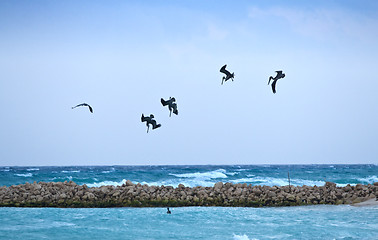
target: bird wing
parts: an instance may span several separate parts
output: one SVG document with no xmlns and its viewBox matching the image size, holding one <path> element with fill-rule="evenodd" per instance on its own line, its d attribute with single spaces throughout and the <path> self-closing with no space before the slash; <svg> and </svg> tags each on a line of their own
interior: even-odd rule
<svg viewBox="0 0 378 240">
<path fill-rule="evenodd" d="M 231 73 L 227 70 L 226 69 L 227 64 L 225 65 L 220 69 L 220 73 L 221 72 L 227 75 L 231 75 Z"/>
<path fill-rule="evenodd" d="M 88 106 L 91 113 L 93 113 L 93 109 L 92 108 L 89 104 L 85 103 L 81 103 L 83 104 L 79 104 L 71 108 L 73 109 L 77 107 L 84 106 Z"/>
<path fill-rule="evenodd" d="M 166 101 L 162 98 L 161 97 L 161 102 L 163 106 L 166 106 L 168 103 L 168 101 Z"/>
<path fill-rule="evenodd" d="M 282 74 L 282 70 L 278 70 L 280 71 L 276 71 L 277 75 L 278 76 Z"/>
<path fill-rule="evenodd" d="M 276 88 L 275 90 L 276 84 L 277 81 L 275 81 L 277 80 L 273 81 L 271 87 L 272 85 L 272 89 L 273 93 L 276 93 Z"/>
<path fill-rule="evenodd" d="M 141 122 L 147 121 L 146 120 L 146 116 L 145 118 L 143 113 L 141 117 Z"/>
<path fill-rule="evenodd" d="M 83 104 L 79 104 L 71 108 L 73 109 L 77 107 L 83 106 L 87 106 L 87 104 L 85 103 L 81 103 Z"/>
</svg>

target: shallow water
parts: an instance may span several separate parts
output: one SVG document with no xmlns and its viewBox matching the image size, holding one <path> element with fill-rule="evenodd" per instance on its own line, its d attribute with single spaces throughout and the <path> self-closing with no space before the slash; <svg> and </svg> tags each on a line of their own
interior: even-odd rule
<svg viewBox="0 0 378 240">
<path fill-rule="evenodd" d="M 326 205 L 314 206 L 270 208 L 235 208 L 213 207 L 193 207 L 171 208 L 172 214 L 168 215 L 165 208 L 144 208 L 72 209 L 44 208 L 0 208 L 0 239 L 136 239 L 378 239 L 378 207 L 327 206 Z"/>
</svg>

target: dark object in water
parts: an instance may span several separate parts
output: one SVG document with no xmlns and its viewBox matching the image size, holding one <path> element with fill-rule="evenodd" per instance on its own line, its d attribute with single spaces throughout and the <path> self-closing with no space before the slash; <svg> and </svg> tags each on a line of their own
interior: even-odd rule
<svg viewBox="0 0 378 240">
<path fill-rule="evenodd" d="M 169 105 L 168 106 L 170 113 L 169 117 L 170 116 L 171 117 L 172 110 L 174 114 L 178 115 L 178 111 L 176 101 L 175 103 L 176 99 L 174 97 L 170 97 L 167 101 L 162 98 L 161 97 L 161 102 L 163 106 Z"/>
<path fill-rule="evenodd" d="M 171 210 L 170 212 L 169 207 L 167 207 L 167 214 L 171 214 Z"/>
<path fill-rule="evenodd" d="M 90 105 L 86 103 L 81 103 L 83 104 L 79 104 L 71 108 L 73 109 L 77 107 L 83 106 L 87 106 L 92 114 L 93 112 L 93 110 L 91 106 Z"/>
<path fill-rule="evenodd" d="M 223 76 L 222 79 L 222 83 L 221 83 L 223 86 L 223 81 L 226 81 L 230 79 L 233 81 L 234 75 L 234 73 L 231 74 L 227 69 L 226 71 L 227 64 L 223 66 L 220 70 L 220 72 L 225 74 L 227 76 Z"/>
<path fill-rule="evenodd" d="M 275 90 L 277 80 L 278 80 L 285 77 L 285 74 L 281 72 L 283 71 L 281 69 L 280 71 L 276 71 L 277 75 L 273 78 L 271 75 L 269 78 L 268 85 L 269 85 L 271 80 L 273 80 L 272 85 L 271 83 L 273 93 L 276 93 L 276 88 Z"/>
<path fill-rule="evenodd" d="M 143 113 L 141 117 L 141 122 L 146 122 L 147 130 L 147 134 L 149 130 L 149 124 L 151 124 L 153 128 L 151 129 L 155 129 L 161 127 L 161 124 L 157 124 L 156 120 L 152 119 L 154 118 L 154 115 L 152 114 L 150 114 L 150 116 L 145 117 Z"/>
</svg>

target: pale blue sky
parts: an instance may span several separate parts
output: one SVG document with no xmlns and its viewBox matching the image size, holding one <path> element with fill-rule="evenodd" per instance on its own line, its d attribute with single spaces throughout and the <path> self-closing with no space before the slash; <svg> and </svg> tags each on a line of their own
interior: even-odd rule
<svg viewBox="0 0 378 240">
<path fill-rule="evenodd" d="M 378 49 L 378 1 L 184 1 L 19 1 L 3 0 L 0 4 L 0 165 L 129 165 L 152 164 L 269 164 L 378 163 L 378 80 L 376 76 Z M 141 113 L 153 114 L 162 127 L 147 134 L 145 124 L 140 122 Z M 161 106 L 160 99 L 175 96 L 180 114 L 169 118 L 169 111 Z M 277 93 L 273 94 L 267 83 L 269 76 L 282 69 L 287 77 L 277 82 Z M 235 81 L 221 85 L 222 74 L 218 71 L 225 63 L 235 75 Z M 70 109 L 73 105 L 88 102 L 94 109 L 93 115 L 85 108 Z"/>
</svg>

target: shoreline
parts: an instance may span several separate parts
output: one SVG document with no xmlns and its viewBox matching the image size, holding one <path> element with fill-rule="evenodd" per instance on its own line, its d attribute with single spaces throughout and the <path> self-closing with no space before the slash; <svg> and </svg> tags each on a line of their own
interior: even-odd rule
<svg viewBox="0 0 378 240">
<path fill-rule="evenodd" d="M 274 187 L 255 185 L 226 183 L 218 182 L 212 187 L 204 187 L 198 186 L 192 188 L 179 184 L 177 188 L 169 186 L 154 186 L 134 184 L 129 180 L 124 184 L 118 187 L 113 186 L 89 187 L 71 182 L 38 182 L 21 184 L 8 187 L 4 186 L 0 187 L 0 207 L 44 207 L 67 208 L 94 208 L 117 207 L 169 207 L 202 206 L 243 207 L 263 207 L 296 206 L 324 204 L 332 205 L 349 204 L 353 206 L 371 206 L 378 205 L 378 182 L 366 185 L 358 184 L 354 186 L 337 187 L 335 183 L 326 182 L 324 186 L 272 186 Z"/>
<path fill-rule="evenodd" d="M 365 207 L 374 206 L 378 206 L 378 198 L 373 198 L 362 202 L 353 204 L 350 206 L 359 207 Z"/>
</svg>

